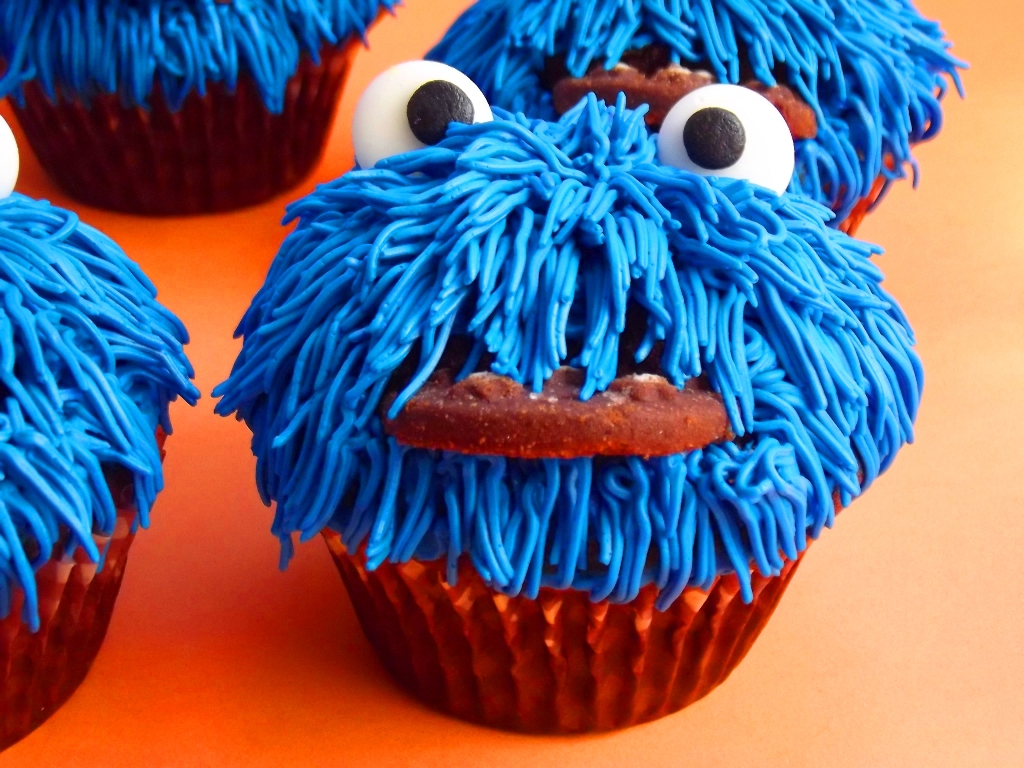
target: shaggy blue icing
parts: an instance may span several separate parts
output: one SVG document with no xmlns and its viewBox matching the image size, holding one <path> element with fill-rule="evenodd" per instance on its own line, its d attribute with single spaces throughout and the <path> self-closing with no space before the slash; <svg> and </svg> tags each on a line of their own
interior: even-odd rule
<svg viewBox="0 0 1024 768">
<path fill-rule="evenodd" d="M 539 118 L 555 119 L 550 94 L 542 83 L 546 56 L 563 55 L 570 74 L 579 78 L 596 61 L 611 69 L 626 51 L 657 42 L 668 47 L 675 62 L 711 71 L 721 82 L 740 83 L 742 64 L 747 64 L 759 81 L 774 86 L 781 77 L 814 109 L 818 120 L 818 137 L 797 142 L 797 168 L 790 191 L 807 195 L 837 211 L 836 225 L 847 217 L 860 199 L 868 196 L 878 176 L 890 182 L 904 176 L 907 164 L 918 174 L 910 146 L 933 137 L 942 127 L 941 99 L 947 89 L 947 74 L 963 94 L 957 68 L 965 66 L 947 53 L 949 46 L 937 24 L 923 18 L 908 0 L 501 0 L 480 0 L 462 15 L 428 57 L 455 66 L 476 81 L 493 105 Z M 886 168 L 885 158 L 894 160 L 894 168 Z"/>
<path fill-rule="evenodd" d="M 168 403 L 180 396 L 193 405 L 200 394 L 190 381 L 193 371 L 182 349 L 188 335 L 178 319 L 155 301 L 156 289 L 113 241 L 80 221 L 74 213 L 17 194 L 0 201 L 0 616 L 8 616 L 15 587 L 24 591 L 22 618 L 35 631 L 39 625 L 35 572 L 48 561 L 64 526 L 70 532 L 66 552 L 82 547 L 94 562 L 102 562 L 92 534 L 112 535 L 117 512 L 103 470 L 116 465 L 132 471 L 139 523 L 147 527 L 151 505 L 163 484 L 160 455 L 154 435 L 158 425 L 170 434 Z"/>
<path fill-rule="evenodd" d="M 351 550 L 365 543 L 369 563 L 447 557 L 450 580 L 464 552 L 490 585 L 508 594 L 535 596 L 541 585 L 588 590 L 594 599 L 631 600 L 645 583 L 657 584 L 663 609 L 689 585 L 708 587 L 719 573 L 736 572 L 749 600 L 751 568 L 775 575 L 834 519 L 833 493 L 846 505 L 884 470 L 911 435 L 923 378 L 909 326 L 897 305 L 880 287 L 882 276 L 870 258 L 880 250 L 826 227 L 830 212 L 815 203 L 738 181 L 704 178 L 656 163 L 656 145 L 643 124 L 644 109 L 606 108 L 591 96 L 555 124 L 500 112 L 493 123 L 451 126 L 443 143 L 349 173 L 289 207 L 288 221 L 296 221 L 238 329 L 245 341 L 229 379 L 215 390 L 219 415 L 235 414 L 252 428 L 258 487 L 265 503 L 277 502 L 273 531 L 281 538 L 286 564 L 295 531 L 305 541 L 327 526 L 339 532 Z M 639 457 L 521 460 L 402 447 L 384 434 L 378 406 L 391 375 L 418 344 L 418 369 L 394 406 L 396 412 L 432 373 L 451 335 L 464 334 L 476 342 L 462 375 L 470 373 L 485 350 L 495 357 L 490 369 L 538 389 L 562 363 L 586 369 L 585 399 L 615 378 L 619 341 L 631 303 L 647 310 L 646 337 L 635 355 L 639 362 L 660 340 L 662 373 L 678 386 L 704 373 L 725 401 L 737 441 L 649 461 Z"/>
<path fill-rule="evenodd" d="M 271 113 L 282 112 L 287 81 L 296 72 L 301 55 L 306 52 L 317 62 L 322 45 L 340 43 L 354 35 L 363 36 L 381 9 L 394 9 L 399 0 L 234 0 L 226 4 L 208 0 L 20 0 L 0 6 L 0 56 L 9 67 L 0 80 L 0 96 L 11 95 L 20 98 L 22 83 L 36 79 L 51 98 L 88 99 L 96 93 L 118 93 L 126 105 L 146 106 L 157 81 L 170 107 L 177 110 L 191 91 L 204 95 L 209 83 L 222 82 L 233 90 L 241 72 L 251 76 Z"/>
</svg>

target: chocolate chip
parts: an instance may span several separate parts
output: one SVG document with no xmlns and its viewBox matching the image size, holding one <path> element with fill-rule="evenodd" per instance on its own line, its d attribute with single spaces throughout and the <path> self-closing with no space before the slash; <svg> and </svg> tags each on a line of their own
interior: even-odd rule
<svg viewBox="0 0 1024 768">
<path fill-rule="evenodd" d="M 427 145 L 436 145 L 445 138 L 449 126 L 452 122 L 471 124 L 475 115 L 473 105 L 468 95 L 452 82 L 445 80 L 433 80 L 419 87 L 409 101 L 407 107 L 407 117 L 410 128 L 417 139 Z"/>
<path fill-rule="evenodd" d="M 709 170 L 720 170 L 734 165 L 743 155 L 746 139 L 744 127 L 739 117 L 729 110 L 717 107 L 707 107 L 696 112 L 689 118 L 684 128 L 683 143 L 690 160 L 702 168 Z"/>
<path fill-rule="evenodd" d="M 658 44 L 653 44 L 637 49 L 631 49 L 624 52 L 620 58 L 620 62 L 637 70 L 647 76 L 652 76 L 660 70 L 669 67 L 672 63 L 671 49 L 667 46 Z"/>
<path fill-rule="evenodd" d="M 462 381 L 451 386 L 449 397 L 460 398 L 477 399 L 489 402 L 495 402 L 509 398 L 525 396 L 526 392 L 523 386 L 506 377 L 483 373 L 472 375 Z"/>
</svg>

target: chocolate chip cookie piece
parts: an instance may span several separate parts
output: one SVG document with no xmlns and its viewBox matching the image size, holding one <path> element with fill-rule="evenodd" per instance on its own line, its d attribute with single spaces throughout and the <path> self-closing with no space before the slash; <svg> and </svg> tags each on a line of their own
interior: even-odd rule
<svg viewBox="0 0 1024 768">
<path fill-rule="evenodd" d="M 644 121 L 653 128 L 660 127 L 668 112 L 679 100 L 698 88 L 719 82 L 710 71 L 684 67 L 671 61 L 668 49 L 663 46 L 653 45 L 624 53 L 619 64 L 607 70 L 601 62 L 593 64 L 585 76 L 576 79 L 570 76 L 563 62 L 553 57 L 547 61 L 544 82 L 551 91 L 554 109 L 561 115 L 572 108 L 589 92 L 610 104 L 614 103 L 620 92 L 625 93 L 628 107 L 636 108 L 645 103 L 650 107 Z M 817 134 L 817 119 L 813 110 L 795 91 L 783 84 L 769 86 L 750 78 L 743 85 L 761 94 L 777 108 L 787 122 L 794 140 L 815 138 Z"/>
<path fill-rule="evenodd" d="M 733 438 L 722 399 L 702 382 L 692 381 L 682 391 L 657 374 L 634 374 L 617 378 L 605 392 L 598 393 L 586 402 L 578 399 L 586 375 L 579 369 L 562 367 L 551 376 L 541 393 L 534 393 L 507 377 L 488 372 L 472 374 L 461 382 L 454 382 L 452 370 L 437 371 L 393 420 L 384 418 L 384 430 L 404 445 L 469 454 L 528 459 L 603 456 L 660 456 L 680 453 Z M 383 401 L 384 414 L 395 400 L 394 392 Z"/>
</svg>

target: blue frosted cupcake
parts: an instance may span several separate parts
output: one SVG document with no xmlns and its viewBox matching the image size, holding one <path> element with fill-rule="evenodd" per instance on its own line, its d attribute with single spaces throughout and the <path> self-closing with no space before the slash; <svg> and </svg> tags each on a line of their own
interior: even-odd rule
<svg viewBox="0 0 1024 768">
<path fill-rule="evenodd" d="M 128 550 L 138 526 L 148 526 L 150 509 L 163 484 L 161 465 L 163 439 L 171 432 L 167 405 L 180 396 L 192 405 L 200 395 L 190 381 L 192 369 L 182 350 L 188 336 L 179 320 L 155 301 L 155 288 L 112 240 L 81 222 L 74 213 L 10 192 L 10 167 L 17 154 L 7 124 L 0 122 L 0 618 L 0 749 L 18 740 L 50 716 L 82 682 L 104 638 L 124 571 Z"/>
<path fill-rule="evenodd" d="M 321 157 L 353 55 L 379 13 L 396 5 L 398 0 L 68 0 L 21 0 L 0 5 L 0 90 L 0 95 L 10 95 L 19 121 L 47 173 L 71 196 L 93 206 L 134 213 L 163 215 L 221 211 L 256 204 L 303 181 Z"/>
<path fill-rule="evenodd" d="M 370 85 L 357 107 L 353 135 L 359 167 L 289 207 L 288 222 L 296 221 L 238 329 L 245 342 L 228 380 L 216 389 L 218 414 L 239 416 L 252 428 L 259 493 L 277 506 L 273 527 L 288 561 L 295 538 L 326 537 L 365 632 L 394 676 L 431 705 L 473 722 L 524 731 L 576 732 L 624 727 L 672 713 L 713 690 L 741 660 L 774 610 L 808 545 L 889 466 L 912 434 L 923 378 L 910 327 L 871 260 L 880 250 L 830 228 L 828 209 L 786 190 L 795 165 L 793 142 L 784 118 L 763 96 L 741 86 L 714 84 L 679 101 L 664 118 L 679 129 L 652 136 L 644 125 L 646 107 L 607 106 L 590 94 L 555 123 L 493 110 L 467 76 L 435 62 L 412 62 L 391 69 Z M 728 159 L 731 179 L 692 163 Z"/>
<path fill-rule="evenodd" d="M 481 0 L 468 9 L 427 57 L 458 67 L 477 82 L 494 105 L 549 120 L 571 108 L 589 91 L 612 103 L 620 91 L 626 93 L 629 106 L 650 105 L 647 122 L 655 130 L 673 104 L 688 93 L 711 83 L 745 84 L 766 96 L 785 114 L 796 144 L 797 170 L 789 191 L 809 196 L 835 210 L 834 224 L 852 233 L 866 213 L 909 168 L 918 175 L 911 147 L 936 135 L 942 126 L 941 100 L 950 80 L 961 89 L 957 68 L 964 66 L 948 53 L 949 45 L 937 24 L 922 17 L 909 0 L 705 0 Z"/>
</svg>

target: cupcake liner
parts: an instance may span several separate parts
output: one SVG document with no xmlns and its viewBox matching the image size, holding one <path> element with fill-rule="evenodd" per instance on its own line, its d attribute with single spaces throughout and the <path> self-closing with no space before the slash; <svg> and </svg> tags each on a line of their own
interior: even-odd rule
<svg viewBox="0 0 1024 768">
<path fill-rule="evenodd" d="M 54 103 L 35 80 L 24 86 L 24 106 L 11 99 L 14 111 L 42 167 L 69 196 L 89 205 L 133 214 L 178 215 L 224 211 L 257 204 L 297 185 L 311 173 L 322 156 L 348 72 L 360 40 L 356 36 L 343 45 L 322 47 L 319 65 L 304 53 L 296 74 L 288 81 L 283 113 L 270 114 L 252 78 L 241 74 L 233 92 L 222 83 L 209 84 L 206 95 L 190 92 L 179 110 L 171 112 L 157 82 L 148 109 L 124 106 L 117 94 L 96 95 L 88 105 L 61 97 Z"/>
<path fill-rule="evenodd" d="M 839 229 L 853 238 L 867 215 L 878 201 L 886 184 L 885 176 L 879 176 L 875 181 L 868 196 L 861 199 L 853 209 L 848 217 L 839 225 Z"/>
<path fill-rule="evenodd" d="M 487 586 L 465 557 L 460 560 L 457 585 L 445 583 L 445 561 L 388 563 L 368 572 L 362 552 L 350 556 L 337 533 L 323 533 L 367 637 L 386 666 L 403 686 L 434 708 L 469 721 L 502 729 L 527 732 L 574 733 L 622 728 L 659 718 L 688 706 L 721 684 L 746 654 L 775 609 L 800 561 L 788 562 L 777 578 L 752 574 L 753 602 L 744 604 L 736 575 L 719 577 L 708 593 L 690 587 L 666 612 L 655 610 L 656 588 L 647 585 L 630 604 L 593 603 L 585 592 L 542 588 L 537 599 L 504 596 Z"/>
<path fill-rule="evenodd" d="M 91 562 L 83 549 L 79 548 L 69 556 L 64 554 L 62 543 L 55 546 L 52 558 L 36 574 L 40 620 L 40 629 L 33 633 L 20 617 L 25 594 L 19 589 L 15 590 L 9 615 L 0 622 L 0 751 L 20 740 L 50 717 L 72 694 L 85 678 L 104 640 L 125 570 L 128 552 L 135 535 L 133 530 L 136 514 L 131 474 L 120 470 L 108 479 L 117 511 L 117 519 L 112 537 L 93 535 L 97 547 L 103 555 L 102 566 Z M 158 431 L 158 443 L 163 446 L 164 434 Z"/>
<path fill-rule="evenodd" d="M 839 229 L 854 238 L 866 215 L 871 212 L 879 201 L 886 188 L 887 180 L 884 175 L 878 175 L 868 195 L 860 200 L 845 220 L 839 225 Z M 882 160 L 887 169 L 891 171 L 895 169 L 895 159 L 891 154 L 887 154 Z"/>
</svg>

